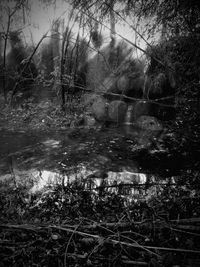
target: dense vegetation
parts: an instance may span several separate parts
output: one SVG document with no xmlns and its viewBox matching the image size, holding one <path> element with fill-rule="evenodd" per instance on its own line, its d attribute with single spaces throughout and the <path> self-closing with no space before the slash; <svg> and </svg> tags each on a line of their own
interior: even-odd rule
<svg viewBox="0 0 200 267">
<path fill-rule="evenodd" d="M 200 188 L 199 184 L 200 176 L 199 152 L 200 142 L 200 10 L 199 1 L 150 1 L 117 1 L 72 1 L 72 9 L 67 26 L 59 36 L 59 28 L 63 21 L 56 20 L 36 45 L 26 47 L 21 34 L 12 28 L 12 19 L 21 24 L 25 19 L 25 13 L 30 11 L 27 1 L 13 1 L 15 7 L 6 9 L 6 0 L 0 3 L 1 12 L 7 10 L 8 18 L 1 33 L 0 52 L 0 86 L 1 90 L 0 103 L 0 130 L 20 134 L 27 132 L 47 134 L 63 131 L 74 142 L 71 151 L 65 139 L 63 147 L 55 148 L 52 154 L 45 149 L 49 170 L 53 160 L 57 163 L 56 171 L 60 173 L 58 184 L 49 185 L 36 193 L 30 193 L 34 183 L 24 174 L 19 175 L 15 173 L 14 161 L 23 158 L 23 152 L 0 154 L 2 163 L 5 157 L 8 168 L 4 173 L 10 177 L 5 183 L 1 178 L 0 197 L 0 246 L 1 266 L 174 266 L 200 266 Z M 162 131 L 154 132 L 144 129 L 125 135 L 118 132 L 116 124 L 95 118 L 92 113 L 92 104 L 97 100 L 104 107 L 104 102 L 111 99 L 127 102 L 144 100 L 153 107 L 159 107 L 159 113 L 171 119 L 159 122 L 162 126 Z M 120 36 L 128 45 L 117 45 L 115 23 L 119 20 L 123 21 L 147 43 L 145 50 L 135 43 Z M 144 76 L 138 61 L 131 62 L 126 58 L 133 48 L 143 52 L 149 64 Z M 104 99 L 105 91 L 101 87 L 95 88 L 94 66 L 101 64 L 95 61 L 100 56 L 106 59 L 103 68 L 95 70 L 103 85 L 108 84 L 108 97 Z M 80 27 L 88 26 L 90 39 L 84 39 L 81 34 L 75 35 L 69 23 L 74 16 Z M 134 173 L 131 181 L 108 181 L 109 173 L 122 173 L 126 165 L 129 173 Z M 102 49 L 104 40 L 100 28 L 106 21 L 110 22 L 110 43 Z M 28 165 L 34 160 L 39 163 L 37 146 L 25 149 Z M 126 94 L 126 76 L 134 74 L 127 84 L 134 81 L 136 90 Z M 83 165 L 90 167 L 93 173 L 80 176 L 78 168 Z M 156 35 L 160 30 L 161 34 L 159 42 L 150 44 L 147 37 Z M 135 173 L 145 173 L 147 178 L 145 183 L 135 179 Z M 130 17 L 137 17 L 140 27 L 136 27 L 128 22 Z M 54 6 L 54 1 L 39 1 L 44 5 Z M 112 84 L 125 86 L 116 92 Z M 88 59 L 91 53 L 95 53 L 95 60 Z M 76 179 L 69 183 L 71 172 Z M 1 173 L 4 178 L 3 163 L 0 164 Z M 172 111 L 172 106 L 177 116 L 169 116 Z M 141 81 L 146 83 L 146 87 L 140 85 Z M 8 42 L 11 48 L 7 54 Z M 81 15 L 75 15 L 78 9 Z M 112 74 L 107 74 L 110 68 Z M 42 42 L 49 38 L 47 43 Z M 119 83 L 118 76 L 122 77 Z"/>
</svg>

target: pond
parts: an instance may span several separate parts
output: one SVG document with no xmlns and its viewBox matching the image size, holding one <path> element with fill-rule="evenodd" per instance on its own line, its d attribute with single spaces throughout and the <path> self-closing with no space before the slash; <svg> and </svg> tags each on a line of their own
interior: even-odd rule
<svg viewBox="0 0 200 267">
<path fill-rule="evenodd" d="M 166 178 L 173 182 L 179 171 L 179 165 L 168 156 L 162 160 L 164 152 L 157 141 L 160 138 L 156 132 L 150 132 L 130 126 L 107 128 L 97 131 L 94 129 L 78 128 L 73 130 L 53 132 L 13 132 L 1 131 L 0 148 L 0 180 L 9 182 L 16 186 L 19 185 L 27 185 L 31 193 L 35 193 L 50 185 L 65 184 L 72 182 L 75 180 L 83 181 L 87 189 L 98 189 L 104 186 L 109 187 L 113 191 L 119 190 L 119 185 L 125 185 L 129 187 L 129 190 L 124 190 L 125 194 L 134 194 L 138 196 L 146 187 L 147 183 L 166 183 Z"/>
<path fill-rule="evenodd" d="M 85 251 L 92 254 L 98 255 L 98 262 L 87 266 L 114 266 L 110 264 L 103 264 L 110 258 L 120 254 L 124 245 L 126 254 L 134 255 L 137 262 L 144 259 L 145 266 L 149 266 L 150 257 L 162 258 L 163 264 L 158 266 L 170 266 L 165 264 L 165 258 L 169 259 L 169 251 L 173 253 L 172 261 L 186 261 L 185 252 L 189 255 L 188 260 L 194 260 L 199 253 L 199 229 L 200 205 L 198 172 L 194 173 L 188 167 L 189 159 L 181 156 L 181 152 L 165 147 L 162 141 L 168 136 L 133 127 L 114 127 L 97 129 L 79 128 L 53 132 L 13 132 L 1 131 L 0 146 L 0 203 L 1 231 L 0 236 L 3 241 L 1 249 L 3 262 L 6 262 L 5 266 L 11 266 L 10 259 L 23 255 L 35 260 L 40 266 L 41 260 L 49 257 L 48 251 L 58 251 L 50 258 L 50 262 L 57 257 L 62 257 L 67 253 L 69 265 L 74 267 L 79 255 L 84 255 Z M 113 246 L 108 243 L 97 243 L 103 240 L 115 242 Z M 8 240 L 13 246 L 13 250 L 5 250 L 8 246 Z M 21 250 L 21 244 L 26 244 L 23 248 L 23 254 Z M 59 264 L 49 264 L 53 266 L 62 266 Z M 188 266 L 199 266 L 192 263 Z M 77 247 L 79 252 L 75 258 Z M 91 261 L 95 262 L 95 258 L 91 257 Z M 131 266 L 120 264 L 115 266 Z M 120 241 L 120 246 L 115 245 Z M 13 251 L 17 252 L 13 257 Z M 86 266 L 81 262 L 80 266 Z"/>
</svg>

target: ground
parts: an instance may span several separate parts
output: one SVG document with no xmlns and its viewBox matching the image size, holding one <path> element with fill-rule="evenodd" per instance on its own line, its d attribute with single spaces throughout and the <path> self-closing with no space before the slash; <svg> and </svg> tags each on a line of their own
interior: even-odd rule
<svg viewBox="0 0 200 267">
<path fill-rule="evenodd" d="M 1 134 L 0 147 L 1 187 L 0 208 L 0 244 L 1 266 L 199 266 L 200 262 L 199 241 L 200 227 L 200 196 L 199 177 L 198 149 L 182 129 L 181 136 L 176 127 L 176 122 L 166 123 L 162 134 L 158 136 L 142 129 L 128 128 L 87 127 L 83 124 L 77 125 L 82 120 L 83 110 L 81 105 L 71 106 L 64 113 L 58 105 L 51 102 L 46 101 L 39 104 L 31 102 L 12 108 L 7 106 L 1 107 L 1 116 L 0 129 Z"/>
</svg>

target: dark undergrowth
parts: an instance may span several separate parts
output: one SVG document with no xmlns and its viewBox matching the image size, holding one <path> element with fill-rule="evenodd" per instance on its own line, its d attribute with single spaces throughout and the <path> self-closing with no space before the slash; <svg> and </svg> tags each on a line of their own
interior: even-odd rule
<svg viewBox="0 0 200 267">
<path fill-rule="evenodd" d="M 196 267 L 200 266 L 200 173 L 199 158 L 200 136 L 199 109 L 200 105 L 199 84 L 199 39 L 184 38 L 171 40 L 164 47 L 160 46 L 156 51 L 156 56 L 165 54 L 175 70 L 177 79 L 176 106 L 177 115 L 175 120 L 167 125 L 167 132 L 161 140 L 155 142 L 151 148 L 131 150 L 131 144 L 123 141 L 124 153 L 120 147 L 116 148 L 118 154 L 122 155 L 125 160 L 139 158 L 141 167 L 149 173 L 164 173 L 165 179 L 161 177 L 150 177 L 145 184 L 106 184 L 105 177 L 99 177 L 105 182 L 96 187 L 91 179 L 80 179 L 72 183 L 59 185 L 46 188 L 41 193 L 29 194 L 29 188 L 15 185 L 0 185 L 0 266 L 57 266 L 61 267 L 72 266 L 139 266 Z M 76 126 L 72 123 L 84 112 L 79 105 L 72 105 L 73 111 L 65 113 L 49 102 L 36 105 L 28 101 L 25 106 L 20 106 L 14 109 L 7 106 L 1 107 L 1 128 L 16 130 L 24 129 L 28 130 L 39 129 L 65 129 Z M 80 131 L 74 130 L 73 135 L 81 136 Z M 81 151 L 77 157 L 82 157 Z M 106 141 L 104 146 L 108 148 Z"/>
<path fill-rule="evenodd" d="M 200 262 L 200 195 L 199 172 L 189 172 L 173 178 L 166 178 L 165 181 L 151 179 L 144 185 L 131 185 L 121 184 L 109 186 L 103 184 L 96 188 L 90 180 L 80 180 L 63 186 L 59 185 L 46 188 L 41 193 L 29 194 L 27 188 L 5 186 L 1 187 L 0 208 L 1 217 L 0 232 L 0 246 L 1 266 L 199 266 Z"/>
</svg>

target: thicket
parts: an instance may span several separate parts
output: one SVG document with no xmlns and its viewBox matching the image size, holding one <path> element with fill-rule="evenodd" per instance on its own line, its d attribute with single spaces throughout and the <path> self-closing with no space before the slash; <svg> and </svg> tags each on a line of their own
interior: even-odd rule
<svg viewBox="0 0 200 267">
<path fill-rule="evenodd" d="M 166 19 L 169 32 L 175 32 L 170 37 L 148 50 L 148 55 L 160 61 L 152 61 L 152 73 L 168 72 L 175 83 L 175 102 L 177 114 L 175 120 L 168 125 L 168 134 L 164 139 L 160 149 L 148 151 L 139 149 L 135 152 L 140 160 L 148 167 L 167 166 L 167 162 L 182 168 L 177 175 L 172 172 L 165 175 L 165 183 L 161 184 L 162 176 L 146 185 L 112 185 L 117 190 L 113 191 L 106 184 L 97 189 L 87 187 L 85 181 L 77 181 L 66 186 L 51 187 L 46 191 L 31 196 L 27 192 L 27 188 L 5 186 L 1 188 L 0 205 L 0 253 L 2 266 L 149 266 L 199 266 L 200 258 L 199 253 L 200 217 L 199 164 L 200 126 L 199 122 L 200 112 L 200 38 L 198 34 L 198 1 L 172 1 L 170 6 L 168 1 L 141 1 L 138 5 L 138 14 L 146 14 L 151 11 L 152 16 L 156 14 L 159 23 Z M 32 123 L 40 128 L 45 119 L 48 125 L 57 128 L 63 124 L 70 126 L 71 120 L 58 120 L 66 115 L 50 104 L 36 108 L 30 103 L 24 102 L 26 115 L 21 108 L 14 110 L 15 122 L 19 122 L 19 113 L 25 125 L 34 112 L 35 116 Z M 140 199 L 124 197 L 124 192 L 130 192 L 131 186 L 141 189 Z M 125 139 L 129 148 L 123 156 L 127 161 L 136 159 L 130 149 L 138 145 L 130 146 L 130 140 Z M 105 1 L 98 1 L 103 8 L 102 14 L 107 15 L 116 1 L 111 1 L 109 6 Z M 124 1 L 127 5 L 127 13 L 134 8 L 137 1 Z M 85 8 L 94 3 L 91 1 L 73 1 L 80 7 L 81 2 Z M 66 80 L 68 85 L 71 77 L 67 71 Z M 74 103 L 74 114 L 80 108 Z M 175 31 L 179 22 L 181 26 L 179 32 Z M 73 132 L 81 138 L 81 131 Z M 51 62 L 47 62 L 51 73 L 52 67 Z M 45 52 L 53 59 L 50 50 Z M 96 44 L 97 48 L 102 40 L 97 40 Z M 13 115 L 7 119 L 12 122 Z M 116 150 L 121 153 L 120 145 Z M 108 148 L 107 142 L 103 148 Z M 183 21 L 184 17 L 188 20 Z"/>
</svg>

